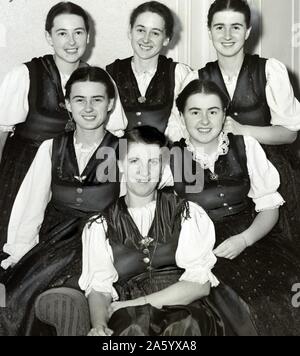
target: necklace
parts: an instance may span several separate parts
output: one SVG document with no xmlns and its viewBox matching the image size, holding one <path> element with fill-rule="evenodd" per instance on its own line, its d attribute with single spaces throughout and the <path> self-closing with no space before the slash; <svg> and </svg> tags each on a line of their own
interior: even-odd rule
<svg viewBox="0 0 300 356">
<path fill-rule="evenodd" d="M 158 238 L 157 236 L 156 241 L 152 238 L 148 236 L 145 237 L 144 236 L 140 242 L 141 248 L 144 256 L 143 261 L 147 267 L 148 268 L 146 268 L 149 273 L 149 282 L 152 283 L 152 273 L 154 269 L 152 266 L 152 263 L 157 249 L 158 243 Z M 155 245 L 153 250 L 152 257 L 150 253 L 150 248 L 154 241 L 155 241 Z"/>
</svg>

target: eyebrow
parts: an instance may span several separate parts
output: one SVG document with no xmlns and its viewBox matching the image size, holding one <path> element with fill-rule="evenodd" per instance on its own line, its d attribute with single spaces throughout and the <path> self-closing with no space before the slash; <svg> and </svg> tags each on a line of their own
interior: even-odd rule
<svg viewBox="0 0 300 356">
<path fill-rule="evenodd" d="M 55 30 L 55 32 L 63 31 L 67 31 L 70 29 L 64 28 L 58 28 L 60 29 Z M 78 30 L 82 30 L 86 31 L 87 30 L 83 27 L 79 27 L 72 30 L 76 31 Z"/>
<path fill-rule="evenodd" d="M 152 30 L 157 30 L 155 31 L 163 32 L 164 30 L 157 28 L 152 28 Z M 134 27 L 138 27 L 147 28 L 145 26 L 138 24 Z"/>
<path fill-rule="evenodd" d="M 193 107 L 188 110 L 190 111 L 196 110 L 200 111 L 203 109 L 201 108 Z M 211 110 L 216 109 L 221 110 L 221 108 L 216 106 L 214 107 L 207 108 L 207 110 Z"/>
<path fill-rule="evenodd" d="M 212 26 L 214 27 L 221 26 L 225 26 L 225 23 L 217 23 Z M 234 23 L 229 25 L 233 26 L 243 26 L 243 24 L 241 23 Z"/>
<path fill-rule="evenodd" d="M 86 98 L 86 96 L 78 95 L 75 96 L 71 98 L 73 99 L 82 98 Z M 92 98 L 105 98 L 105 96 L 103 95 L 94 95 L 96 96 L 92 96 Z"/>
</svg>

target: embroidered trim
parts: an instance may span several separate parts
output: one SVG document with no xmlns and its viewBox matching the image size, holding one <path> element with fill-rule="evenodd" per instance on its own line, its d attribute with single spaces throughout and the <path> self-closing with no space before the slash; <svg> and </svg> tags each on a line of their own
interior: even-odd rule
<svg viewBox="0 0 300 356">
<path fill-rule="evenodd" d="M 214 169 L 215 163 L 219 158 L 219 157 L 227 154 L 229 149 L 229 145 L 230 143 L 227 134 L 223 132 L 221 132 L 218 138 L 219 142 L 217 150 L 213 155 L 209 155 L 205 154 L 202 147 L 198 148 L 193 145 L 190 140 L 189 137 L 186 139 L 187 148 L 193 155 L 194 160 L 198 162 L 201 166 L 204 169 L 208 169 L 212 172 L 214 173 Z"/>
</svg>

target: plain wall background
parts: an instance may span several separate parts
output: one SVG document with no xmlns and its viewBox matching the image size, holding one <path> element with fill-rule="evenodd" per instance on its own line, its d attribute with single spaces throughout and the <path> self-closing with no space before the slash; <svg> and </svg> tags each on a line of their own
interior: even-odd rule
<svg viewBox="0 0 300 356">
<path fill-rule="evenodd" d="M 0 0 L 0 82 L 4 75 L 14 66 L 29 60 L 33 57 L 52 52 L 46 41 L 44 35 L 44 25 L 47 12 L 59 0 Z M 292 48 L 293 26 L 300 22 L 300 0 L 248 0 L 253 8 L 257 31 L 252 38 L 252 46 L 253 51 L 266 57 L 275 57 L 287 65 L 293 75 L 294 85 L 298 93 L 300 69 L 300 45 L 296 48 Z M 131 47 L 127 36 L 129 16 L 132 9 L 144 1 L 140 0 L 72 0 L 87 10 L 93 18 L 96 32 L 95 42 L 88 59 L 89 63 L 103 67 L 117 58 L 123 58 L 131 55 Z M 181 41 L 167 54 L 177 60 L 183 61 L 195 68 L 203 66 L 207 61 L 215 59 L 215 53 L 208 39 L 206 24 L 207 11 L 213 0 L 160 0 L 176 12 L 181 25 Z"/>
<path fill-rule="evenodd" d="M 33 57 L 38 56 L 52 52 L 45 39 L 44 33 L 45 19 L 50 8 L 59 1 L 57 0 L 11 0 L 0 0 L 0 58 L 1 63 L 0 70 L 0 81 L 4 74 L 15 65 L 29 60 Z M 95 65 L 104 66 L 108 64 L 118 57 L 121 58 L 131 55 L 131 50 L 130 43 L 127 36 L 130 11 L 138 5 L 144 2 L 140 0 L 73 0 L 73 2 L 81 6 L 90 14 L 94 21 L 96 34 L 94 46 L 88 63 Z M 174 10 L 175 0 L 160 0 Z"/>
</svg>

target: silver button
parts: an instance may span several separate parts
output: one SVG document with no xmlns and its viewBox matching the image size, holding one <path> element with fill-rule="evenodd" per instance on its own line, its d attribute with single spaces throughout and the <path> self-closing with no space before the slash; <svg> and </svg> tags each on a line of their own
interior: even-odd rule
<svg viewBox="0 0 300 356">
<path fill-rule="evenodd" d="M 224 198 L 225 196 L 225 194 L 224 193 L 220 193 L 219 197 L 220 195 L 220 198 Z"/>
<path fill-rule="evenodd" d="M 83 199 L 82 198 L 78 198 L 77 197 L 76 202 L 80 204 L 83 203 Z"/>
<path fill-rule="evenodd" d="M 223 204 L 224 207 L 228 207 L 228 204 L 226 203 Z"/>
<path fill-rule="evenodd" d="M 238 116 L 238 113 L 236 112 L 235 111 L 234 116 Z"/>
<path fill-rule="evenodd" d="M 139 120 L 138 125 L 141 126 L 142 124 L 141 120 L 140 122 Z"/>
<path fill-rule="evenodd" d="M 142 115 L 142 113 L 140 112 L 136 112 L 136 116 L 138 116 L 138 117 Z"/>
<path fill-rule="evenodd" d="M 145 264 L 149 264 L 150 263 L 150 259 L 148 258 L 144 258 L 143 261 Z"/>
<path fill-rule="evenodd" d="M 77 190 L 76 190 L 78 194 L 82 194 L 83 193 L 83 189 L 81 188 L 77 188 Z"/>
<path fill-rule="evenodd" d="M 229 207 L 228 210 L 231 211 L 233 210 L 233 207 Z"/>
</svg>

